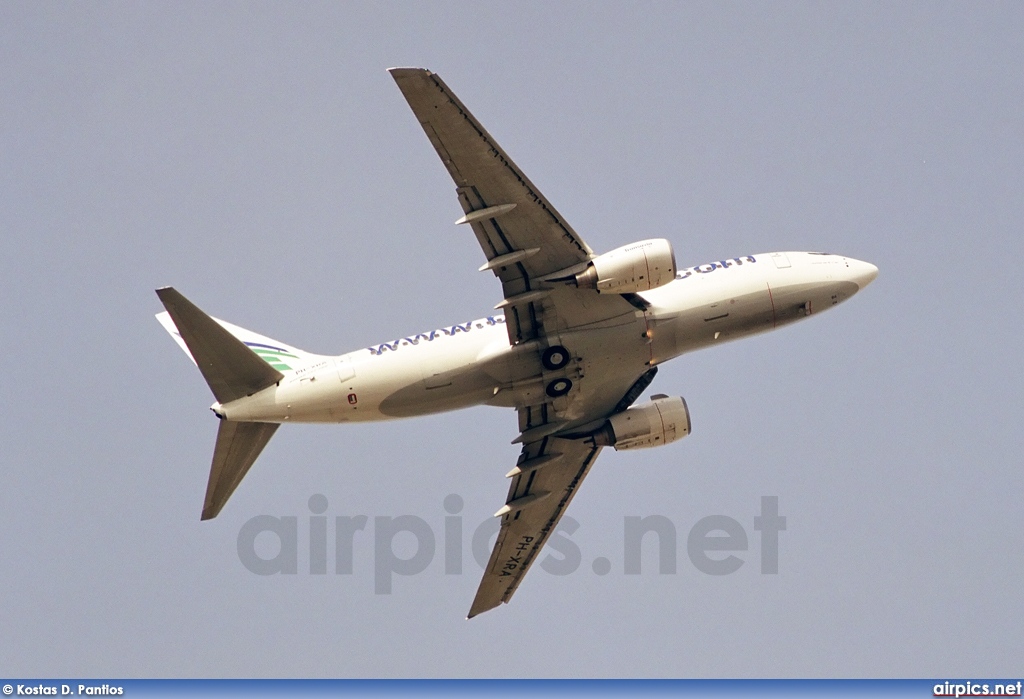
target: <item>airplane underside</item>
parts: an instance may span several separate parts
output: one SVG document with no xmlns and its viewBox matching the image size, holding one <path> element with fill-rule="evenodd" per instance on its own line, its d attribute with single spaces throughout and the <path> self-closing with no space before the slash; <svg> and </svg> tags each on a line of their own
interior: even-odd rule
<svg viewBox="0 0 1024 699">
<path fill-rule="evenodd" d="M 839 255 L 811 252 L 774 252 L 717 261 L 679 270 L 671 243 L 664 238 L 638 241 L 597 255 L 536 188 L 437 75 L 420 68 L 397 68 L 390 71 L 452 179 L 463 214 L 455 223 L 470 228 L 486 259 L 479 271 L 492 273 L 500 284 L 500 314 L 398 339 L 338 356 L 313 354 L 207 315 L 170 286 L 156 290 L 166 310 L 156 317 L 198 367 L 217 400 L 211 408 L 220 421 L 201 519 L 216 518 L 280 424 L 291 422 L 360 422 L 412 417 L 484 404 L 516 410 L 515 443 L 521 445 L 517 462 L 507 474 L 507 496 L 496 514 L 502 525 L 468 616 L 474 616 L 509 601 L 605 446 L 618 450 L 663 446 L 691 434 L 690 410 L 683 397 L 656 394 L 639 403 L 661 364 L 684 353 L 781 327 L 842 303 L 872 281 L 879 271 L 871 264 Z"/>
</svg>

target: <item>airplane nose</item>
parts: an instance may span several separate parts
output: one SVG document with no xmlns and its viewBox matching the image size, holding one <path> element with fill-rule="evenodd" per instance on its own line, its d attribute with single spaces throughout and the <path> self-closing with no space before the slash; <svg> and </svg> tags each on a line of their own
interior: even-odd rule
<svg viewBox="0 0 1024 699">
<path fill-rule="evenodd" d="M 852 279 L 858 286 L 862 290 L 875 279 L 878 275 L 879 270 L 875 265 L 865 262 L 857 260 L 850 260 L 850 262 L 856 264 L 850 265 L 854 268 L 853 271 Z"/>
</svg>

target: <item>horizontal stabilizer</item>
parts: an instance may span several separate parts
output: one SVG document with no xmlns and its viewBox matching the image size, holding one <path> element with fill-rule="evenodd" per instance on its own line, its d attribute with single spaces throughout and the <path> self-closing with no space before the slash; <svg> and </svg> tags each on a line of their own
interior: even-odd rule
<svg viewBox="0 0 1024 699">
<path fill-rule="evenodd" d="M 218 433 L 201 519 L 206 520 L 216 517 L 280 425 L 275 423 L 239 422 L 221 420 Z"/>
<path fill-rule="evenodd" d="M 156 291 L 182 339 L 218 401 L 223 404 L 257 392 L 279 381 L 284 376 L 269 364 L 219 323 L 197 307 L 172 287 L 164 287 Z"/>
</svg>

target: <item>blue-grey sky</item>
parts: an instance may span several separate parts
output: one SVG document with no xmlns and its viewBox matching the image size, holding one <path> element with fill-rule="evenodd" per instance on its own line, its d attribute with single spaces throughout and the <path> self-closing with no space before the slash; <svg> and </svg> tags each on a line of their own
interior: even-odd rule
<svg viewBox="0 0 1024 699">
<path fill-rule="evenodd" d="M 1024 179 L 1024 6 L 1019 3 L 6 3 L 0 4 L 0 333 L 10 352 L 0 402 L 0 672 L 13 676 L 971 676 L 1023 674 L 1024 476 L 1020 457 Z M 515 414 L 491 408 L 375 425 L 285 426 L 216 520 L 199 522 L 216 425 L 202 378 L 152 317 L 161 307 L 152 289 L 171 283 L 210 313 L 311 351 L 337 353 L 487 314 L 501 294 L 471 234 L 451 223 L 461 214 L 450 180 L 387 72 L 393 65 L 422 65 L 438 72 L 594 249 L 607 250 L 640 238 L 669 237 L 682 266 L 768 250 L 828 250 L 871 261 L 882 270 L 877 282 L 845 305 L 794 327 L 681 358 L 663 367 L 651 391 L 686 396 L 695 424 L 692 437 L 661 449 L 603 455 L 569 511 L 582 563 L 568 576 L 533 569 L 510 605 L 465 622 L 480 572 L 469 551 L 472 532 L 504 502 Z M 374 517 L 421 517 L 436 533 L 437 551 L 426 571 L 394 580 L 391 595 L 374 595 Z M 239 531 L 255 515 L 298 517 L 298 574 L 261 576 L 248 571 L 237 554 Z M 309 574 L 308 499 L 326 495 L 328 516 L 369 516 L 355 543 L 352 575 Z M 749 536 L 739 571 L 707 576 L 687 556 L 687 534 L 711 514 L 734 518 Z M 641 575 L 624 573 L 624 518 L 665 516 L 677 530 L 677 572 L 659 575 L 654 538 L 644 544 Z M 788 529 L 780 534 L 778 575 L 760 573 L 760 497 L 776 495 Z M 444 575 L 445 496 L 462 496 L 463 575 Z M 393 542 L 399 555 L 411 556 L 416 540 L 408 533 Z M 609 558 L 611 573 L 593 573 L 596 557 Z"/>
</svg>

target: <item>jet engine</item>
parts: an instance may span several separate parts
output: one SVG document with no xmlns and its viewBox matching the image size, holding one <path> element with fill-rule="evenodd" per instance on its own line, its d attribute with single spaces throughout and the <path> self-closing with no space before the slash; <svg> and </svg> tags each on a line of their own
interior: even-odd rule
<svg viewBox="0 0 1024 699">
<path fill-rule="evenodd" d="M 616 293 L 621 294 L 645 291 L 665 285 L 675 278 L 676 266 L 673 248 L 667 239 L 650 239 L 629 244 L 599 256 L 590 261 L 584 271 L 575 275 L 575 281 L 578 287 L 595 289 L 600 293 Z"/>
<path fill-rule="evenodd" d="M 681 397 L 671 397 L 664 395 L 654 395 L 651 401 L 638 406 L 631 407 L 610 417 L 606 423 L 594 433 L 594 444 L 601 446 L 611 446 L 617 450 L 644 448 L 659 446 L 681 439 L 691 432 L 690 416 L 685 400 Z"/>
</svg>

